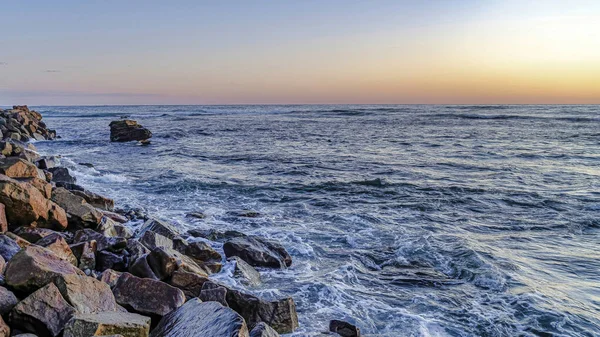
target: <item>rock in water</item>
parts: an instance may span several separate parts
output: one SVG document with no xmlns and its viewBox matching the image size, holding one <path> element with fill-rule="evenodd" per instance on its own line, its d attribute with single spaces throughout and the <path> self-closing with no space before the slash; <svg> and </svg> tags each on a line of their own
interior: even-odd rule
<svg viewBox="0 0 600 337">
<path fill-rule="evenodd" d="M 143 141 L 152 137 L 152 133 L 147 129 L 143 127 L 134 120 L 117 120 L 119 121 L 114 121 L 109 124 L 111 133 L 110 138 L 111 142 Z"/>
<path fill-rule="evenodd" d="M 282 268 L 289 267 L 292 263 L 292 259 L 283 246 L 276 242 L 256 236 L 247 236 L 243 237 L 235 237 L 224 243 L 223 249 L 227 257 L 237 256 L 252 266 L 268 267 L 275 268 Z"/>
<path fill-rule="evenodd" d="M 260 322 L 254 327 L 250 333 L 250 337 L 279 337 L 280 335 L 273 329 L 269 326 L 263 322 Z"/>
<path fill-rule="evenodd" d="M 247 327 L 243 318 L 231 309 L 227 308 L 216 302 L 202 302 L 197 299 L 192 299 L 178 309 L 163 317 L 155 329 L 151 333 L 150 337 L 195 337 L 200 336 L 223 337 L 248 337 L 249 335 Z"/>
<path fill-rule="evenodd" d="M 298 320 L 295 303 L 291 297 L 275 301 L 265 301 L 255 296 L 235 290 L 228 290 L 226 296 L 226 300 L 229 306 L 243 317 L 246 321 L 249 327 L 253 328 L 260 322 L 265 322 L 275 330 L 280 333 L 292 333 L 298 326 Z"/>
<path fill-rule="evenodd" d="M 235 261 L 235 270 L 234 275 L 240 277 L 244 283 L 246 283 L 252 286 L 256 286 L 260 285 L 261 281 L 260 275 L 256 269 L 251 266 L 239 257 L 234 256 L 229 259 L 231 261 Z"/>
<path fill-rule="evenodd" d="M 64 333 L 64 337 L 102 336 L 117 335 L 121 335 L 127 337 L 147 337 L 150 329 L 150 318 L 138 314 L 121 312 L 104 312 L 93 314 L 78 314 L 66 325 Z"/>
<path fill-rule="evenodd" d="M 359 328 L 347 322 L 339 320 L 331 320 L 329 327 L 330 332 L 336 333 L 343 337 L 360 337 L 361 335 Z"/>
<path fill-rule="evenodd" d="M 55 285 L 51 283 L 33 293 L 14 307 L 10 315 L 10 320 L 11 326 L 15 326 L 30 332 L 32 332 L 40 336 L 55 336 L 59 335 L 68 321 L 72 318 L 75 313 L 75 309 L 66 302 Z"/>
</svg>

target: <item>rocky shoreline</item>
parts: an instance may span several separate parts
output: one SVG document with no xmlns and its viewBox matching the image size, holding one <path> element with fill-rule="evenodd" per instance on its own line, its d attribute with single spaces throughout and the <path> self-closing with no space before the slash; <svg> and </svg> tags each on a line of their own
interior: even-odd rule
<svg viewBox="0 0 600 337">
<path fill-rule="evenodd" d="M 169 223 L 148 217 L 133 210 L 116 209 L 113 200 L 87 190 L 78 184 L 67 168 L 59 166 L 58 158 L 40 156 L 29 140 L 53 140 L 57 133 L 47 128 L 40 114 L 22 105 L 0 111 L 0 272 L 0 336 L 53 336 L 78 337 L 101 336 L 266 336 L 277 336 L 281 333 L 291 333 L 299 327 L 294 299 L 287 297 L 272 302 L 227 287 L 211 279 L 211 274 L 219 272 L 225 259 L 235 260 L 236 276 L 249 285 L 260 285 L 260 273 L 253 267 L 286 268 L 292 264 L 292 258 L 280 243 L 263 238 L 233 231 L 228 232 L 193 230 L 183 234 Z M 118 128 L 118 135 L 110 139 L 114 141 L 126 141 L 129 127 L 135 129 L 131 139 L 146 142 L 152 134 L 133 121 L 110 123 Z M 339 321 L 334 327 L 342 336 L 358 336 L 358 330 Z M 203 240 L 223 242 L 224 257 Z M 144 219 L 143 225 L 134 232 L 126 223 L 130 221 Z"/>
</svg>

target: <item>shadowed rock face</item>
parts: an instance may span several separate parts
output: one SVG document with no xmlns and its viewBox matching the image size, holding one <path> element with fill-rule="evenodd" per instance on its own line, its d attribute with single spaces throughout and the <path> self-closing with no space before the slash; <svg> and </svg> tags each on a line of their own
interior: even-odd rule
<svg viewBox="0 0 600 337">
<path fill-rule="evenodd" d="M 292 259 L 283 246 L 276 242 L 255 236 L 246 236 L 242 237 L 236 237 L 224 243 L 223 249 L 227 257 L 237 256 L 249 264 L 253 266 L 276 268 L 282 268 L 289 267 L 292 263 Z"/>
<path fill-rule="evenodd" d="M 147 129 L 143 127 L 134 120 L 120 120 L 118 121 L 114 121 L 109 124 L 110 128 L 110 140 L 113 142 L 142 141 L 148 139 L 152 137 L 152 133 Z"/>
<path fill-rule="evenodd" d="M 170 312 L 183 305 L 185 301 L 185 295 L 181 290 L 159 281 L 155 280 L 136 277 L 128 273 L 124 273 L 118 280 L 112 290 L 116 299 L 117 303 L 131 310 L 142 314 L 158 316 L 162 316 Z"/>
<path fill-rule="evenodd" d="M 66 325 L 64 333 L 64 337 L 99 336 L 103 336 L 116 335 L 130 337 L 148 337 L 150 326 L 150 318 L 140 315 L 132 313 L 114 312 L 103 312 L 94 314 L 78 314 Z"/>
<path fill-rule="evenodd" d="M 254 327 L 250 333 L 250 337 L 279 337 L 280 335 L 273 329 L 269 326 L 263 322 L 260 322 Z"/>
<path fill-rule="evenodd" d="M 150 337 L 161 337 L 165 336 L 174 337 L 189 337 L 200 336 L 223 337 L 249 337 L 248 330 L 243 318 L 231 309 L 227 308 L 216 302 L 203 302 L 194 298 L 178 309 L 163 317 L 155 329 L 151 333 Z"/>
</svg>

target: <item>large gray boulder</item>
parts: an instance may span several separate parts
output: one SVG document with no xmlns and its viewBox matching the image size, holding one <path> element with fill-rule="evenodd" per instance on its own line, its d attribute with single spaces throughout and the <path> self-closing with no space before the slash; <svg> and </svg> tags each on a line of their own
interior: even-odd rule
<svg viewBox="0 0 600 337">
<path fill-rule="evenodd" d="M 185 294 L 181 290 L 162 282 L 156 280 L 140 278 L 124 272 L 119 278 L 112 290 L 118 304 L 123 306 L 127 309 L 138 313 L 153 316 L 163 316 L 183 305 L 185 301 Z"/>
<path fill-rule="evenodd" d="M 249 327 L 252 328 L 260 322 L 265 322 L 275 330 L 280 333 L 292 333 L 298 326 L 298 318 L 295 304 L 292 298 L 290 297 L 275 301 L 266 301 L 252 295 L 229 289 L 226 294 L 226 298 L 228 305 L 245 319 Z"/>
<path fill-rule="evenodd" d="M 109 124 L 110 128 L 110 138 L 111 142 L 143 141 L 152 137 L 152 133 L 147 129 L 140 125 L 137 121 L 131 120 L 119 120 L 117 121 L 113 121 Z"/>
<path fill-rule="evenodd" d="M 280 336 L 275 330 L 265 323 L 264 322 L 260 322 L 254 327 L 250 333 L 250 337 L 278 337 Z"/>
<path fill-rule="evenodd" d="M 224 243 L 223 249 L 227 257 L 237 256 L 249 264 L 253 266 L 276 268 L 282 268 L 289 267 L 292 263 L 292 258 L 281 244 L 274 241 L 256 236 L 245 236 L 243 237 L 236 237 L 231 239 Z"/>
<path fill-rule="evenodd" d="M 120 335 L 126 337 L 148 337 L 150 328 L 150 318 L 139 314 L 123 312 L 103 312 L 94 314 L 77 314 L 66 326 L 64 332 L 64 337 L 76 337 L 103 336 Z"/>
<path fill-rule="evenodd" d="M 12 292 L 7 289 L 3 287 L 0 287 L 0 316 L 9 313 L 14 307 L 18 302 L 17 298 Z"/>
<path fill-rule="evenodd" d="M 178 309 L 163 317 L 155 329 L 151 333 L 150 337 L 197 337 L 201 336 L 220 337 L 249 337 L 248 330 L 243 318 L 238 314 L 232 310 L 223 306 L 216 302 L 202 302 L 197 299 L 192 299 Z"/>
</svg>

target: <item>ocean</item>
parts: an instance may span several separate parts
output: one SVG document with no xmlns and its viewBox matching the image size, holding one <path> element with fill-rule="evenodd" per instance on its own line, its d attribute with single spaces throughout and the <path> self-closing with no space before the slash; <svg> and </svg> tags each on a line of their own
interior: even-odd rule
<svg viewBox="0 0 600 337">
<path fill-rule="evenodd" d="M 184 230 L 196 228 L 232 229 L 276 239 L 282 243 L 293 257 L 293 266 L 284 270 L 260 269 L 264 284 L 251 289 L 237 282 L 228 263 L 216 280 L 266 298 L 292 296 L 297 303 L 300 327 L 293 336 L 320 336 L 332 318 L 354 322 L 366 336 L 599 336 L 600 332 L 600 106 L 543 106 L 338 105 L 254 106 L 103 106 L 33 107 L 42 114 L 49 128 L 55 128 L 62 139 L 35 143 L 42 154 L 62 154 L 62 164 L 70 168 L 82 186 L 111 197 L 123 208 L 142 208 L 150 215 L 169 221 Z M 151 146 L 109 142 L 109 122 L 124 117 L 134 119 L 154 133 Z M 239 217 L 240 209 L 258 212 L 260 217 Z M 188 212 L 205 212 L 205 220 L 185 217 Z M 92 168 L 77 163 L 93 163 Z"/>
</svg>

